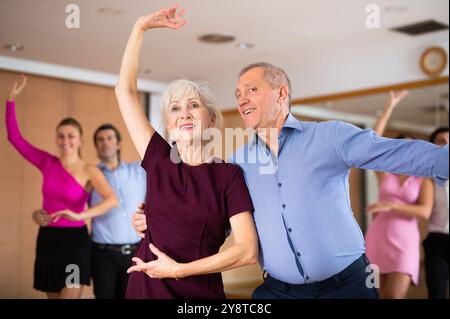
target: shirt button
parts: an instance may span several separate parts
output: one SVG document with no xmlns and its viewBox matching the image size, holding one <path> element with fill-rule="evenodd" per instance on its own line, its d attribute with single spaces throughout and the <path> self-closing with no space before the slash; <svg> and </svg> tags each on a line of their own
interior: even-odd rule
<svg viewBox="0 0 450 319">
<path fill-rule="evenodd" d="M 287 229 L 289 230 L 287 231 L 292 232 L 292 229 L 290 228 Z"/>
<path fill-rule="evenodd" d="M 297 256 L 301 257 L 300 256 L 302 255 L 298 252 L 297 251 Z"/>
<path fill-rule="evenodd" d="M 284 204 L 282 204 L 282 207 L 285 208 L 287 206 Z"/>
<path fill-rule="evenodd" d="M 278 186 L 281 187 L 282 185 L 282 183 L 278 183 Z"/>
</svg>

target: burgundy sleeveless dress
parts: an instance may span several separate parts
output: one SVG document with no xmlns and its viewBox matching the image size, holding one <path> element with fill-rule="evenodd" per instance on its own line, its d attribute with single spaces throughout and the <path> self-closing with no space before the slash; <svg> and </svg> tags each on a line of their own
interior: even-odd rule
<svg viewBox="0 0 450 319">
<path fill-rule="evenodd" d="M 232 164 L 211 162 L 195 166 L 190 166 L 182 162 L 174 163 L 170 155 L 172 148 L 158 133 L 154 133 L 150 141 L 141 165 L 147 171 L 147 189 L 145 213 L 147 222 L 147 231 L 136 252 L 136 256 L 146 262 L 156 259 L 148 247 L 151 242 L 163 252 L 178 262 L 185 263 L 213 255 L 218 252 L 226 237 L 226 233 L 230 228 L 229 218 L 237 214 L 247 211 L 253 212 L 253 205 L 240 167 Z M 179 280 L 171 279 L 154 279 L 141 272 L 132 272 L 129 277 L 126 298 L 178 298 L 182 299 L 195 298 L 225 298 L 221 274 L 217 273 L 205 275 L 190 276 Z"/>
</svg>

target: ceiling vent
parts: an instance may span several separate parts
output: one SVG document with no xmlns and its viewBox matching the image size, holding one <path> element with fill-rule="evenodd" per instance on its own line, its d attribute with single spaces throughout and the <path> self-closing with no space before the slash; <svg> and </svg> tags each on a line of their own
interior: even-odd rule
<svg viewBox="0 0 450 319">
<path fill-rule="evenodd" d="M 410 24 L 395 28 L 393 28 L 390 30 L 413 36 L 425 34 L 437 31 L 446 30 L 448 30 L 448 25 L 444 24 L 441 23 L 434 20 L 426 20 L 428 21 L 424 21 L 416 23 Z"/>
<path fill-rule="evenodd" d="M 214 33 L 210 34 L 206 34 L 199 37 L 199 41 L 212 44 L 219 44 L 231 42 L 235 40 L 235 37 L 229 34 L 221 33 Z"/>
</svg>

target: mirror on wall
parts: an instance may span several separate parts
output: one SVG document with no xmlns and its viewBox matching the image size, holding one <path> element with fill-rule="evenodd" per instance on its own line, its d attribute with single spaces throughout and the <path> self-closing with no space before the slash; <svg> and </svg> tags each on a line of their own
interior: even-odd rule
<svg viewBox="0 0 450 319">
<path fill-rule="evenodd" d="M 429 134 L 439 126 L 449 126 L 449 91 L 448 80 L 438 84 L 422 86 L 413 86 L 409 88 L 409 94 L 394 110 L 385 132 L 384 137 L 394 137 L 403 132 L 414 138 L 428 140 Z M 363 128 L 372 128 L 377 117 L 383 109 L 389 95 L 390 88 L 367 89 L 372 94 L 362 94 L 366 92 L 349 92 L 294 101 L 291 112 L 302 120 L 324 121 L 329 120 L 339 120 L 351 123 Z M 373 171 L 352 169 L 349 180 L 351 205 L 356 219 L 364 232 L 369 221 L 364 211 L 368 204 L 378 201 L 378 185 L 376 177 Z M 397 85 L 394 89 L 409 87 L 408 83 Z"/>
<path fill-rule="evenodd" d="M 437 127 L 449 125 L 449 88 L 448 83 L 409 89 L 410 93 L 395 109 L 388 125 L 388 129 L 398 131 L 427 135 Z M 337 119 L 368 127 L 370 127 L 382 110 L 385 103 L 389 95 L 389 91 L 369 95 L 353 96 L 350 93 L 348 98 L 328 99 L 311 103 L 307 103 L 293 106 L 293 112 L 301 117 L 311 118 L 325 120 Z"/>
</svg>

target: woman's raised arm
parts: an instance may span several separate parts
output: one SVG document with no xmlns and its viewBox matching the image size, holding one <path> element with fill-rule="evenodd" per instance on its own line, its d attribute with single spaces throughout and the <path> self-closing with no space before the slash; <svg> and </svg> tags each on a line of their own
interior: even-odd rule
<svg viewBox="0 0 450 319">
<path fill-rule="evenodd" d="M 51 156 L 50 154 L 36 147 L 27 141 L 21 134 L 17 121 L 15 109 L 15 99 L 26 86 L 27 80 L 27 76 L 23 75 L 22 74 L 20 82 L 15 82 L 6 103 L 6 107 L 5 118 L 8 140 L 23 157 L 39 169 L 42 170 L 45 165 L 45 163 Z"/>
<path fill-rule="evenodd" d="M 140 17 L 135 24 L 129 39 L 123 56 L 118 83 L 115 88 L 115 91 L 120 110 L 129 132 L 141 159 L 143 159 L 148 144 L 155 131 L 145 116 L 143 109 L 139 101 L 137 89 L 137 73 L 140 53 L 144 32 L 149 29 L 156 28 L 165 28 L 178 29 L 188 22 L 180 17 L 184 16 L 185 10 L 182 10 L 177 14 L 178 4 L 166 9 L 161 9 L 154 13 L 147 16 Z"/>
</svg>

